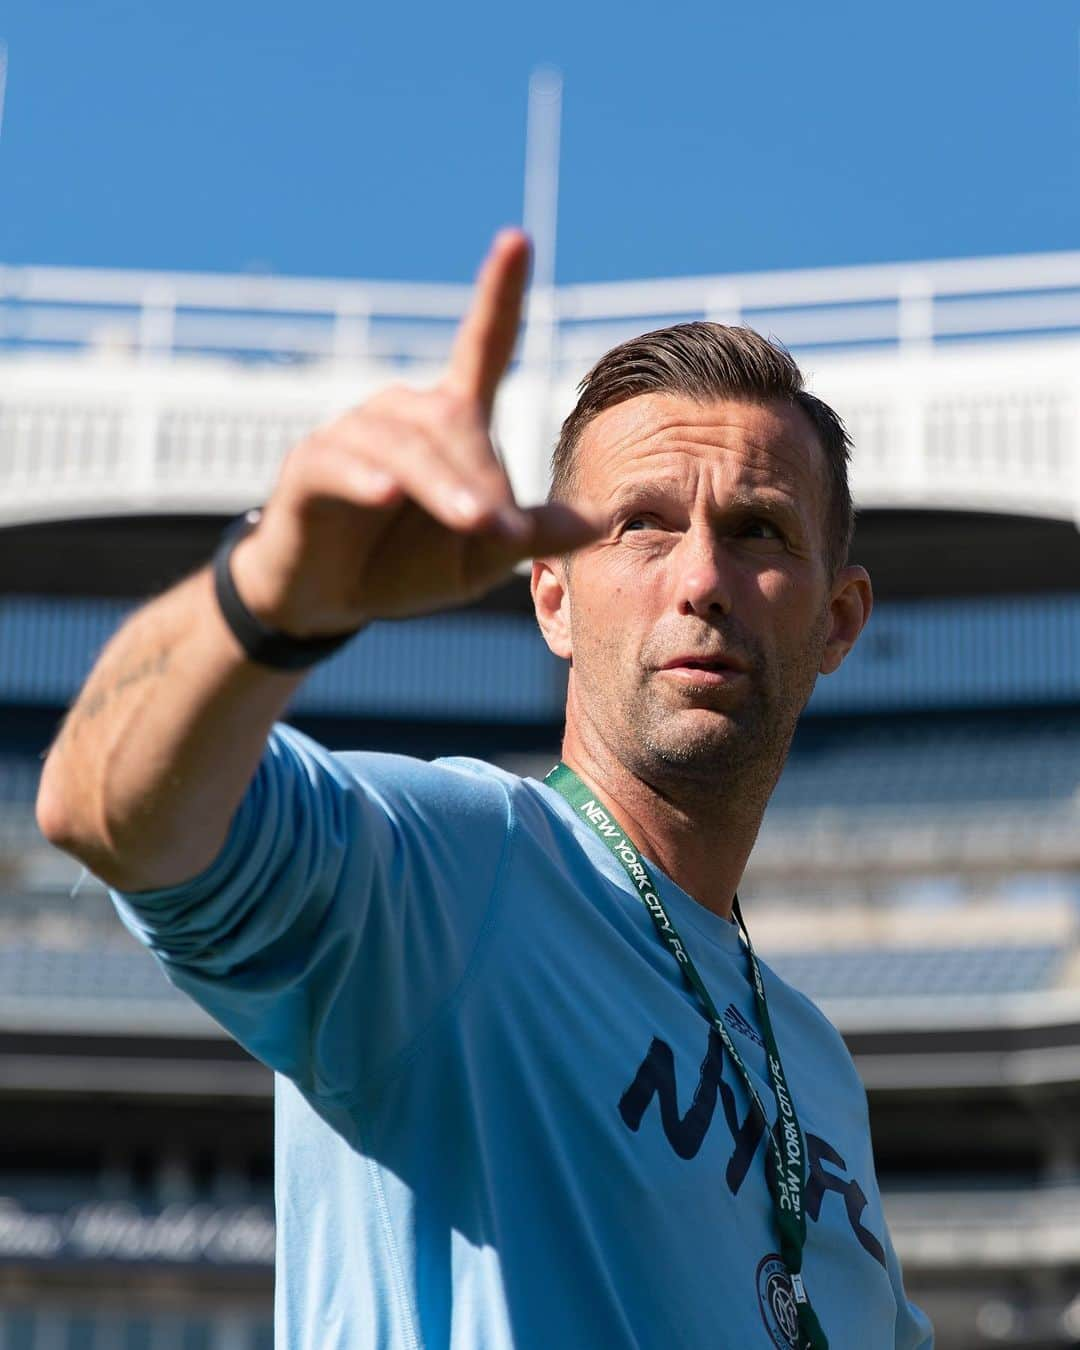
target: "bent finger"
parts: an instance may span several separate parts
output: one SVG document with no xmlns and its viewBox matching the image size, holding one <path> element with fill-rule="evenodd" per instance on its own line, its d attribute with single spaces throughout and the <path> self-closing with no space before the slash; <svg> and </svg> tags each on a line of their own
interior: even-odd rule
<svg viewBox="0 0 1080 1350">
<path fill-rule="evenodd" d="M 394 493 L 408 497 L 440 523 L 458 532 L 492 529 L 516 540 L 528 532 L 529 526 L 520 517 L 504 474 L 494 460 L 487 476 L 479 476 L 472 465 L 462 466 L 436 434 L 420 426 L 375 422 L 369 416 L 361 428 L 339 427 L 335 447 L 354 464 L 358 481 L 370 492 L 374 474 L 378 483 L 392 479 Z"/>
</svg>

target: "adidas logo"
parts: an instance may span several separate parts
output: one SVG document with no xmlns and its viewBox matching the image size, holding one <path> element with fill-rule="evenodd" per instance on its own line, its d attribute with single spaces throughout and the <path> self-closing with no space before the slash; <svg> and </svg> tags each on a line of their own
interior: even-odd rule
<svg viewBox="0 0 1080 1350">
<path fill-rule="evenodd" d="M 750 1039 L 759 1046 L 764 1048 L 763 1040 L 755 1029 L 738 1010 L 733 1003 L 729 1003 L 723 1014 L 725 1023 L 732 1029 Z"/>
</svg>

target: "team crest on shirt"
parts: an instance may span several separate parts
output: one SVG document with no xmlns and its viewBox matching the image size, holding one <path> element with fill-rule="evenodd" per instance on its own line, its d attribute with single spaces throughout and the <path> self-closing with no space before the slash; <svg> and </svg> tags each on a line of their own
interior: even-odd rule
<svg viewBox="0 0 1080 1350">
<path fill-rule="evenodd" d="M 787 1269 L 780 1257 L 775 1254 L 768 1254 L 758 1265 L 756 1277 L 760 1311 L 767 1331 L 777 1350 L 799 1350 L 799 1326 L 795 1296 Z"/>
</svg>

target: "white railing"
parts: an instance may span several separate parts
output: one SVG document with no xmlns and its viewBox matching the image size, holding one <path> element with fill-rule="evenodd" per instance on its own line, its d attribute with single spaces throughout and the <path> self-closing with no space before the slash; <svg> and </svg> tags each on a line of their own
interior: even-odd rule
<svg viewBox="0 0 1080 1350">
<path fill-rule="evenodd" d="M 427 379 L 439 366 L 470 293 L 468 286 L 267 277 L 0 267 L 0 524 L 62 514 L 237 509 L 265 494 L 282 453 L 304 430 L 392 378 Z M 694 317 L 748 323 L 794 348 L 816 389 L 842 411 L 857 444 L 853 484 L 861 506 L 953 506 L 1080 520 L 1080 253 L 1057 254 L 568 286 L 533 293 L 528 322 L 532 335 L 501 399 L 497 430 L 517 489 L 528 500 L 544 493 L 548 450 L 582 372 L 611 343 L 649 328 Z"/>
<path fill-rule="evenodd" d="M 793 349 L 893 346 L 918 349 L 928 343 L 1004 335 L 1080 333 L 1080 252 L 1075 252 L 572 285 L 534 295 L 532 321 L 554 328 L 553 358 L 557 367 L 581 364 L 623 337 L 655 324 L 694 317 L 744 323 L 777 334 Z M 284 360 L 430 361 L 443 355 L 470 294 L 469 286 L 266 276 L 0 266 L 0 343 L 8 347 L 70 351 L 74 348 L 118 349 L 154 355 L 197 353 Z"/>
<path fill-rule="evenodd" d="M 155 357 L 191 354 L 286 360 L 432 360 L 445 353 L 453 325 L 464 311 L 471 291 L 467 286 L 245 276 L 36 267 L 0 268 L 0 340 L 10 349 L 129 352 Z"/>
</svg>

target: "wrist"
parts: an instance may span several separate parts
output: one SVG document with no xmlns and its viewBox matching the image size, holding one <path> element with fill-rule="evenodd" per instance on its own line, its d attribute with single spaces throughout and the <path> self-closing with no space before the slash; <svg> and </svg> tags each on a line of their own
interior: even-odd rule
<svg viewBox="0 0 1080 1350">
<path fill-rule="evenodd" d="M 273 629 L 294 640 L 303 641 L 318 636 L 310 621 L 310 610 L 304 615 L 302 608 L 288 592 L 287 581 L 277 576 L 278 566 L 267 548 L 264 524 L 261 520 L 246 530 L 236 523 L 229 527 L 241 533 L 238 541 L 233 544 L 228 562 L 231 578 L 239 600 L 252 616 L 268 628 Z M 248 512 L 246 520 L 256 513 Z"/>
<path fill-rule="evenodd" d="M 257 556 L 250 547 L 238 558 L 244 544 L 257 545 L 253 533 L 261 523 L 261 511 L 253 510 L 237 520 L 225 531 L 211 564 L 215 596 L 222 618 L 249 660 L 278 670 L 298 670 L 308 667 L 329 656 L 357 633 L 363 625 L 354 626 L 346 631 L 330 632 L 307 629 L 283 612 L 281 602 L 275 597 L 271 574 L 257 565 Z"/>
</svg>

